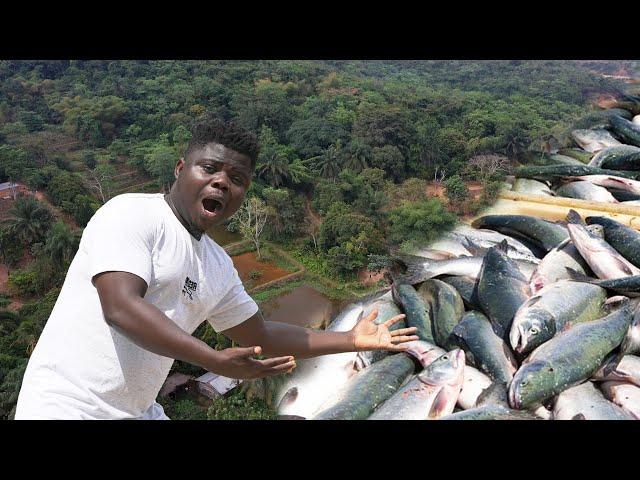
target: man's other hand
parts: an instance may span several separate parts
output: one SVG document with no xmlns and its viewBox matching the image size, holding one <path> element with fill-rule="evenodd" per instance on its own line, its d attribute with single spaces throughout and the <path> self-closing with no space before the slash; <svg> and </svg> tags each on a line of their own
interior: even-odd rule
<svg viewBox="0 0 640 480">
<path fill-rule="evenodd" d="M 259 360 L 253 357 L 261 354 L 262 348 L 258 346 L 253 347 L 229 348 L 219 351 L 216 357 L 215 365 L 211 366 L 210 370 L 215 373 L 231 378 L 240 379 L 253 379 L 282 374 L 291 372 L 296 366 L 294 357 L 290 356 L 286 356 Z"/>
</svg>

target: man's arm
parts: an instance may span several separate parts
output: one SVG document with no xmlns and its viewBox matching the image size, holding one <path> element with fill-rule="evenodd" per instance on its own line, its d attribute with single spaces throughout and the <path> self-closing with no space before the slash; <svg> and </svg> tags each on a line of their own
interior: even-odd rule
<svg viewBox="0 0 640 480">
<path fill-rule="evenodd" d="M 238 325 L 223 331 L 223 334 L 241 345 L 260 344 L 263 348 L 264 354 L 269 356 L 289 354 L 297 358 L 306 358 L 323 355 L 354 351 L 380 349 L 395 351 L 402 351 L 409 348 L 401 343 L 418 339 L 418 337 L 409 335 L 417 330 L 415 327 L 389 331 L 388 327 L 401 320 L 405 315 L 399 315 L 378 326 L 373 322 L 377 315 L 377 311 L 372 312 L 368 317 L 362 319 L 352 330 L 345 332 L 319 331 L 278 322 L 265 321 L 259 311 L 255 315 Z"/>
<path fill-rule="evenodd" d="M 190 335 L 180 328 L 162 312 L 143 298 L 147 289 L 146 281 L 136 275 L 126 272 L 104 272 L 95 276 L 93 280 L 99 295 L 106 322 L 140 347 L 159 355 L 188 362 L 219 374 L 233 378 L 255 378 L 287 372 L 296 366 L 291 355 L 265 360 L 257 360 L 251 357 L 262 352 L 262 348 L 247 344 L 247 348 L 235 348 L 216 351 L 200 340 Z"/>
</svg>

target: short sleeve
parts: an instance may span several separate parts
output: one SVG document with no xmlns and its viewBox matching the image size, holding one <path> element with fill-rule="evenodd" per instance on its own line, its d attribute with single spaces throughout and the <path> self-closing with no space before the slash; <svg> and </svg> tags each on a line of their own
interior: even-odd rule
<svg viewBox="0 0 640 480">
<path fill-rule="evenodd" d="M 220 332 L 233 327 L 243 322 L 258 312 L 258 306 L 252 298 L 247 293 L 235 268 L 232 267 L 232 274 L 231 287 L 224 297 L 218 303 L 214 308 L 207 319 L 216 332 Z"/>
<path fill-rule="evenodd" d="M 93 217 L 84 232 L 84 248 L 88 255 L 89 273 L 91 278 L 100 273 L 108 271 L 121 271 L 135 274 L 141 278 L 149 285 L 152 274 L 152 255 L 156 232 L 158 225 L 158 217 L 154 213 L 154 209 L 148 207 L 146 200 L 137 198 L 125 199 L 116 197 L 102 207 Z"/>
</svg>

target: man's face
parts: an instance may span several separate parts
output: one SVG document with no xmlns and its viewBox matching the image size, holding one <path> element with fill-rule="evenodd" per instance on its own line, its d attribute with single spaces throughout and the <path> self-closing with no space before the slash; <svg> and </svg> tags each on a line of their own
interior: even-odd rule
<svg viewBox="0 0 640 480">
<path fill-rule="evenodd" d="M 181 216 L 193 227 L 203 232 L 229 219 L 241 206 L 251 182 L 252 173 L 251 160 L 248 156 L 235 151 L 217 143 L 210 143 L 201 148 L 193 151 L 188 156 L 186 160 L 180 159 L 175 169 L 176 181 L 174 186 L 176 194 L 172 196 L 173 201 Z"/>
</svg>

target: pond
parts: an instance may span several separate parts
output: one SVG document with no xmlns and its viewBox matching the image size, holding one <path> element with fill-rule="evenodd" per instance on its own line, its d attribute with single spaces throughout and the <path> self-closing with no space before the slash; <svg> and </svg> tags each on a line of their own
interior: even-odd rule
<svg viewBox="0 0 640 480">
<path fill-rule="evenodd" d="M 273 263 L 262 262 L 256 259 L 256 253 L 252 251 L 233 256 L 232 260 L 237 271 L 246 288 L 252 288 L 280 278 L 292 273 L 279 267 Z M 257 278 L 251 278 L 252 272 L 261 273 Z"/>
<path fill-rule="evenodd" d="M 221 246 L 225 246 L 233 243 L 241 241 L 243 238 L 241 234 L 233 232 L 228 231 L 224 225 L 220 225 L 214 227 L 210 229 L 206 232 L 217 244 Z"/>
<path fill-rule="evenodd" d="M 339 312 L 346 302 L 342 301 L 335 301 L 330 299 L 310 286 L 305 285 L 301 285 L 290 292 L 261 304 L 261 310 L 266 320 L 287 323 L 305 327 L 316 328 L 322 328 L 327 325 L 332 318 Z"/>
</svg>

